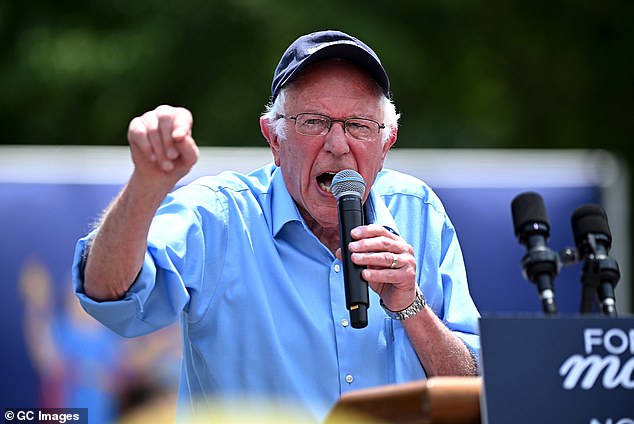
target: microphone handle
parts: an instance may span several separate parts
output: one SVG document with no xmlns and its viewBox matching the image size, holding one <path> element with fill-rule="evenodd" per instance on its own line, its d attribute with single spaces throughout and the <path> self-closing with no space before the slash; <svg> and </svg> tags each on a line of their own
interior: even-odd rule
<svg viewBox="0 0 634 424">
<path fill-rule="evenodd" d="M 361 277 L 361 273 L 364 268 L 352 262 L 348 246 L 352 239 L 350 232 L 353 228 L 363 225 L 363 209 L 361 199 L 358 195 L 343 195 L 338 200 L 338 208 L 342 254 L 346 302 L 346 306 L 350 313 L 351 326 L 354 328 L 362 328 L 366 327 L 368 322 L 367 315 L 367 309 L 369 305 L 368 283 Z"/>
<path fill-rule="evenodd" d="M 554 292 L 551 277 L 548 273 L 541 273 L 537 275 L 536 283 L 540 297 L 542 301 L 542 306 L 543 312 L 547 315 L 552 316 L 557 314 L 557 309 L 556 304 L 554 298 Z"/>
<path fill-rule="evenodd" d="M 614 289 L 611 282 L 602 281 L 598 289 L 603 315 L 610 317 L 617 317 L 617 312 L 615 302 Z"/>
</svg>

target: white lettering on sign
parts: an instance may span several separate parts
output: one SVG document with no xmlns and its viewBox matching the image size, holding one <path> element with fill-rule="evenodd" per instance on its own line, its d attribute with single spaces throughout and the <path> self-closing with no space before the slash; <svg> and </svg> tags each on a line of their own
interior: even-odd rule
<svg viewBox="0 0 634 424">
<path fill-rule="evenodd" d="M 618 328 L 613 328 L 606 331 L 600 328 L 591 328 L 584 330 L 584 343 L 585 353 L 589 354 L 593 352 L 595 346 L 602 346 L 609 354 L 619 355 L 624 353 L 629 350 L 629 353 L 634 355 L 634 329 L 630 329 L 626 332 L 625 330 Z"/>
<path fill-rule="evenodd" d="M 560 367 L 559 373 L 564 379 L 562 385 L 565 390 L 572 390 L 578 387 L 587 390 L 592 389 L 596 384 L 600 384 L 604 389 L 614 389 L 620 387 L 627 389 L 634 389 L 634 356 L 623 358 L 617 355 L 629 354 L 634 355 L 634 329 L 625 330 L 616 328 L 606 330 L 599 328 L 589 328 L 584 331 L 584 346 L 585 356 L 581 354 L 574 354 L 567 358 Z M 597 351 L 605 355 L 600 355 Z"/>
<path fill-rule="evenodd" d="M 588 390 L 593 388 L 602 375 L 601 382 L 604 389 L 613 389 L 620 386 L 627 389 L 634 389 L 634 356 L 622 364 L 620 358 L 614 355 L 603 357 L 593 355 L 586 357 L 576 354 L 568 358 L 561 366 L 558 373 L 564 378 L 563 385 L 564 389 L 571 390 L 579 385 L 580 388 Z"/>
</svg>

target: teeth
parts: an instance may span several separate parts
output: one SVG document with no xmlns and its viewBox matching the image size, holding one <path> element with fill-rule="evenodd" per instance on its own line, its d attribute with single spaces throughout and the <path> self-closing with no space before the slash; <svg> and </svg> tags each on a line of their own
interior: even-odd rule
<svg viewBox="0 0 634 424">
<path fill-rule="evenodd" d="M 330 187 L 325 184 L 326 183 L 321 182 L 320 185 L 321 189 L 329 193 L 331 192 Z"/>
</svg>

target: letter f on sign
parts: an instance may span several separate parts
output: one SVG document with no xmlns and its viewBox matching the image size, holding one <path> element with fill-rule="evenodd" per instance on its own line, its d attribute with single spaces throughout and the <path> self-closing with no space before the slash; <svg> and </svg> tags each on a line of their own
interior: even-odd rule
<svg viewBox="0 0 634 424">
<path fill-rule="evenodd" d="M 603 330 L 599 328 L 589 328 L 584 330 L 584 346 L 586 354 L 590 354 L 593 349 L 592 345 L 601 345 Z"/>
</svg>

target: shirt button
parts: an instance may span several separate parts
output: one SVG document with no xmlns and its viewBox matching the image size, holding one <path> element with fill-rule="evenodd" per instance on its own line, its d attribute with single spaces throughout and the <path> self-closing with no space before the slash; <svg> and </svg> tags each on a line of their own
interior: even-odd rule
<svg viewBox="0 0 634 424">
<path fill-rule="evenodd" d="M 348 383 L 352 383 L 354 379 L 354 378 L 351 374 L 347 374 L 345 377 L 345 381 Z"/>
<path fill-rule="evenodd" d="M 349 323 L 348 319 L 345 319 L 345 318 L 341 320 L 341 324 L 343 327 L 347 327 L 349 324 Z"/>
<path fill-rule="evenodd" d="M 339 273 L 341 269 L 341 268 L 340 264 L 335 264 L 334 267 L 334 271 L 337 273 Z"/>
</svg>

